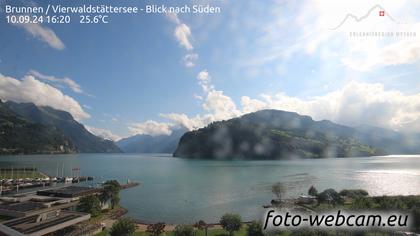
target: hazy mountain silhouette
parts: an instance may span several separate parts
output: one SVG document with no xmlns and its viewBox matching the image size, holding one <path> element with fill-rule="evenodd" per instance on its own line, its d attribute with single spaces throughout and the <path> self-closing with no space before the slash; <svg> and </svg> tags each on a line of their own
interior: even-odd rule
<svg viewBox="0 0 420 236">
<path fill-rule="evenodd" d="M 296 113 L 276 110 L 264 110 L 247 114 L 241 117 L 213 123 L 204 128 L 189 132 L 183 135 L 173 156 L 193 158 L 210 158 L 231 159 L 235 158 L 246 159 L 283 159 L 296 157 L 301 158 L 344 157 L 355 156 L 368 156 L 395 153 L 418 153 L 420 148 L 407 142 L 402 134 L 384 129 L 366 126 L 355 128 L 337 124 L 327 120 L 315 121 L 310 116 L 302 116 Z"/>
<path fill-rule="evenodd" d="M 160 135 L 156 136 L 146 135 L 136 135 L 126 138 L 120 140 L 116 142 L 119 148 L 125 152 L 130 153 L 173 153 L 177 146 L 180 138 L 184 133 L 188 131 L 188 130 L 184 128 L 180 128 L 172 131 L 171 135 Z"/>
</svg>

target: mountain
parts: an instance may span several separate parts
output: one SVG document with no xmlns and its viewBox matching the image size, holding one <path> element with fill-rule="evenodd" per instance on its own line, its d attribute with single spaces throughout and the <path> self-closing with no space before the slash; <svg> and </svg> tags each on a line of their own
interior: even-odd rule
<svg viewBox="0 0 420 236">
<path fill-rule="evenodd" d="M 62 132 L 67 139 L 70 140 L 78 152 L 85 153 L 110 153 L 121 152 L 121 150 L 111 141 L 96 136 L 91 133 L 81 124 L 74 120 L 70 113 L 52 108 L 47 106 L 37 106 L 32 103 L 18 103 L 9 101 L 4 104 L 8 109 L 32 123 L 45 125 L 54 127 Z"/>
<path fill-rule="evenodd" d="M 371 145 L 371 143 L 380 144 L 381 140 L 377 139 L 367 131 L 363 132 L 354 128 L 337 124 L 327 120 L 315 121 L 310 116 L 302 116 L 296 113 L 276 110 L 264 110 L 247 114 L 241 117 L 213 123 L 204 128 L 185 133 L 181 138 L 174 156 L 192 158 L 210 158 L 231 159 L 235 158 L 246 159 L 284 159 L 297 157 L 308 158 L 363 156 L 381 155 L 387 153 L 382 149 Z"/>
<path fill-rule="evenodd" d="M 356 127 L 357 132 L 353 137 L 360 140 L 362 142 L 367 143 L 373 146 L 380 148 L 386 152 L 390 154 L 416 154 L 420 153 L 420 146 L 418 145 L 420 142 L 420 135 L 413 133 L 400 133 L 395 131 L 377 127 L 363 125 L 363 126 Z"/>
<path fill-rule="evenodd" d="M 76 149 L 71 141 L 60 130 L 53 126 L 33 123 L 28 121 L 24 118 L 16 114 L 12 111 L 0 100 L 0 154 L 28 154 L 61 153 L 71 153 L 76 152 Z"/>
<path fill-rule="evenodd" d="M 120 140 L 116 142 L 117 146 L 122 150 L 127 153 L 173 153 L 177 146 L 180 138 L 184 133 L 188 131 L 188 130 L 184 128 L 180 128 L 172 131 L 171 135 L 160 135 L 156 136 L 144 135 L 136 135 L 126 138 Z"/>
</svg>

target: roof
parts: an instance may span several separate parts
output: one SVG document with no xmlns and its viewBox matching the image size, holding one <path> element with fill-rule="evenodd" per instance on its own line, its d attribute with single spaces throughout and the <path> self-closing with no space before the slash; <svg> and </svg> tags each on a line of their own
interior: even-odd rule
<svg viewBox="0 0 420 236">
<path fill-rule="evenodd" d="M 89 219 L 91 215 L 84 213 L 69 211 L 53 211 L 51 212 L 45 213 L 42 215 L 36 215 L 25 217 L 15 219 L 4 222 L 3 225 L 10 229 L 18 232 L 22 234 L 27 235 L 35 236 L 48 234 L 70 226 Z M 0 228 L 0 232 L 5 230 Z"/>
<path fill-rule="evenodd" d="M 101 189 L 97 188 L 90 187 L 76 186 L 70 186 L 62 188 L 54 189 L 43 190 L 37 191 L 37 194 L 40 195 L 44 196 L 65 197 L 69 198 L 80 197 L 95 194 L 101 192 Z"/>
<path fill-rule="evenodd" d="M 0 210 L 7 210 L 12 211 L 25 212 L 37 210 L 45 208 L 47 208 L 48 207 L 43 204 L 38 202 L 34 202 L 29 201 L 25 202 L 21 202 L 17 203 L 0 205 Z"/>
</svg>

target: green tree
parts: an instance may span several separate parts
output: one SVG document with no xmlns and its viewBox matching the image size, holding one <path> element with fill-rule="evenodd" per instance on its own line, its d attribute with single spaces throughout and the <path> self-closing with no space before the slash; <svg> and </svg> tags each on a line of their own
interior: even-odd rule
<svg viewBox="0 0 420 236">
<path fill-rule="evenodd" d="M 205 232 L 205 236 L 209 235 L 208 234 L 208 228 L 211 226 L 209 225 L 204 221 L 202 220 L 199 221 L 194 224 L 194 228 L 195 227 L 199 230 L 204 230 Z"/>
<path fill-rule="evenodd" d="M 352 198 L 363 197 L 365 197 L 369 195 L 367 191 L 362 189 L 345 189 L 343 190 L 342 190 L 338 193 L 342 196 L 344 196 Z"/>
<path fill-rule="evenodd" d="M 101 211 L 101 205 L 100 201 L 97 196 L 93 195 L 92 195 L 81 198 L 76 210 L 83 212 L 89 213 L 90 214 L 94 217 L 99 215 Z"/>
<path fill-rule="evenodd" d="M 160 222 L 160 223 L 151 224 L 147 226 L 146 232 L 153 236 L 158 236 L 165 232 L 164 227 L 165 229 L 165 223 Z"/>
<path fill-rule="evenodd" d="M 278 200 L 280 200 L 284 194 L 285 192 L 285 188 L 283 184 L 281 183 L 277 183 L 272 186 L 272 193 L 276 195 Z"/>
<path fill-rule="evenodd" d="M 220 220 L 220 224 L 223 228 L 224 230 L 228 231 L 230 236 L 232 236 L 234 232 L 240 230 L 240 229 L 242 225 L 242 221 L 240 216 L 236 214 L 226 214 L 222 216 Z"/>
<path fill-rule="evenodd" d="M 338 204 L 342 204 L 343 202 L 343 200 L 339 194 L 333 189 L 327 189 L 317 195 L 318 204 L 323 203 L 327 203 L 335 205 Z"/>
<path fill-rule="evenodd" d="M 313 196 L 317 196 L 318 194 L 318 190 L 313 186 L 311 186 L 308 191 L 308 195 Z"/>
<path fill-rule="evenodd" d="M 111 204 L 111 208 L 113 209 L 116 205 L 118 205 L 120 200 L 119 193 L 121 189 L 121 186 L 118 181 L 114 180 L 110 180 L 108 181 L 107 181 L 102 185 L 103 189 L 101 196 L 101 201 L 103 204 L 110 200 Z"/>
<path fill-rule="evenodd" d="M 110 198 L 111 206 L 112 209 L 119 204 L 120 200 L 120 197 L 118 193 L 117 195 L 113 195 L 111 199 Z"/>
<path fill-rule="evenodd" d="M 262 231 L 262 226 L 261 222 L 256 221 L 252 221 L 248 226 L 247 231 L 247 236 L 264 236 L 263 229 Z"/>
<path fill-rule="evenodd" d="M 354 199 L 353 199 L 351 207 L 353 209 L 370 209 L 374 208 L 374 204 L 375 205 L 372 199 L 367 197 L 358 197 Z"/>
<path fill-rule="evenodd" d="M 196 234 L 195 230 L 194 232 L 194 227 L 190 225 L 178 225 L 175 227 L 174 234 L 176 236 L 195 236 Z"/>
<path fill-rule="evenodd" d="M 413 209 L 411 213 L 412 213 L 413 220 L 412 222 L 412 226 L 411 224 L 413 231 L 414 231 L 418 233 L 420 233 L 420 205 L 419 208 L 417 208 Z"/>
<path fill-rule="evenodd" d="M 112 226 L 110 230 L 110 236 L 129 236 L 133 235 L 136 229 L 136 225 L 135 224 L 132 220 L 128 219 L 119 219 L 119 220 L 115 222 Z"/>
</svg>

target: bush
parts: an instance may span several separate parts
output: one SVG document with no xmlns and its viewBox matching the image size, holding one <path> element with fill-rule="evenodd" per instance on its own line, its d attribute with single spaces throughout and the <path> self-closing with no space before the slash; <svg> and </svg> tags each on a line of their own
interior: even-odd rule
<svg viewBox="0 0 420 236">
<path fill-rule="evenodd" d="M 282 198 L 285 193 L 285 188 L 283 184 L 281 183 L 277 183 L 273 185 L 272 186 L 272 193 L 276 195 L 279 200 Z"/>
<path fill-rule="evenodd" d="M 98 216 L 101 212 L 101 203 L 99 199 L 95 195 L 92 195 L 81 198 L 81 199 L 77 207 L 77 210 L 83 212 L 91 214 L 92 217 Z"/>
<path fill-rule="evenodd" d="M 411 213 L 412 213 L 412 216 L 414 220 L 412 222 L 412 230 L 418 233 L 420 233 L 420 210 L 418 207 L 417 209 L 413 209 Z"/>
<path fill-rule="evenodd" d="M 318 190 L 313 186 L 311 186 L 308 191 L 308 195 L 313 196 L 317 196 L 318 194 Z"/>
<path fill-rule="evenodd" d="M 260 222 L 256 221 L 252 221 L 248 226 L 247 231 L 247 236 L 263 236 L 264 234 L 262 228 L 262 224 Z"/>
<path fill-rule="evenodd" d="M 113 236 L 128 236 L 133 235 L 136 229 L 136 226 L 134 222 L 129 219 L 120 219 L 113 224 L 110 231 L 110 235 Z"/>
<path fill-rule="evenodd" d="M 351 206 L 352 209 L 370 209 L 374 208 L 375 204 L 373 200 L 371 198 L 363 197 L 358 197 L 354 199 Z"/>
<path fill-rule="evenodd" d="M 178 225 L 175 227 L 174 234 L 176 236 L 195 236 L 196 234 L 195 230 L 194 232 L 194 227 L 190 225 Z"/>
<path fill-rule="evenodd" d="M 333 189 L 329 189 L 325 190 L 319 194 L 317 196 L 318 203 L 327 203 L 335 205 L 338 204 L 343 204 L 343 200 L 339 194 Z"/>
<path fill-rule="evenodd" d="M 119 193 L 121 189 L 121 186 L 118 181 L 114 180 L 108 180 L 101 186 L 103 186 L 103 190 L 101 196 L 100 195 L 102 203 L 106 203 L 108 201 L 112 202 L 111 203 L 111 207 L 113 210 L 115 206 L 118 205 L 120 200 Z"/>
<path fill-rule="evenodd" d="M 208 232 L 207 232 L 210 225 L 208 225 L 205 221 L 201 220 L 200 220 L 194 224 L 194 228 L 195 227 L 199 230 L 204 230 L 205 232 L 205 236 L 209 235 L 208 234 Z"/>
<path fill-rule="evenodd" d="M 344 196 L 352 198 L 363 197 L 365 197 L 369 195 L 367 191 L 362 189 L 353 189 L 347 190 L 349 189 L 343 189 L 345 190 L 341 190 L 339 193 L 340 196 Z"/>
<path fill-rule="evenodd" d="M 236 214 L 226 214 L 224 215 L 223 215 L 220 221 L 220 223 L 224 230 L 228 231 L 231 236 L 233 235 L 233 232 L 240 230 L 240 229 L 242 225 L 242 220 L 240 216 Z"/>
<path fill-rule="evenodd" d="M 165 223 L 157 223 L 149 225 L 147 227 L 146 233 L 147 232 L 153 236 L 158 236 L 162 234 L 165 230 L 164 231 L 165 225 Z"/>
</svg>

